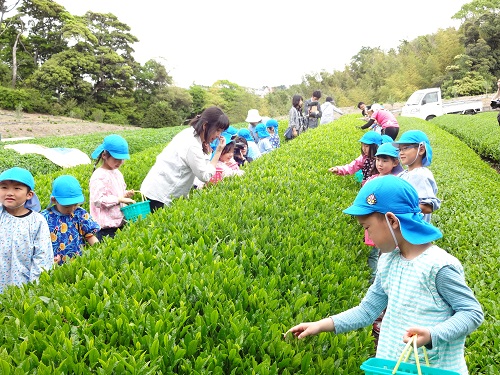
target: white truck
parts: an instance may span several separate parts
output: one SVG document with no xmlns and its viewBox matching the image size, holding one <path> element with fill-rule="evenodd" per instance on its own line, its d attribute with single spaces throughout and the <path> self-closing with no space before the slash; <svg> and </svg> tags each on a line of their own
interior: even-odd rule
<svg viewBox="0 0 500 375">
<path fill-rule="evenodd" d="M 445 114 L 475 114 L 482 111 L 483 104 L 481 100 L 477 100 L 457 101 L 444 103 L 441 96 L 441 88 L 429 88 L 415 91 L 409 98 L 401 111 L 401 116 L 410 117 L 416 117 L 426 120 L 430 120 L 438 116 Z"/>
</svg>

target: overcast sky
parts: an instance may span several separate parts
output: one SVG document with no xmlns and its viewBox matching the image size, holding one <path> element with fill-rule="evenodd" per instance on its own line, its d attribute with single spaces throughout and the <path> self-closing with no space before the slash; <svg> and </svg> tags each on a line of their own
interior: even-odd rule
<svg viewBox="0 0 500 375">
<path fill-rule="evenodd" d="M 382 0 L 332 1 L 254 0 L 246 2 L 235 0 L 195 0 L 189 1 L 139 0 L 55 0 L 74 15 L 82 15 L 88 10 L 101 13 L 113 13 L 121 21 L 131 27 L 131 31 L 140 41 L 133 45 L 135 59 L 143 64 L 150 59 L 155 58 L 166 67 L 177 86 L 188 88 L 192 83 L 211 86 L 215 81 L 224 79 L 245 87 L 259 88 L 265 86 L 291 85 L 300 83 L 304 75 L 327 71 L 342 70 L 363 46 L 380 47 L 386 51 L 399 45 L 401 40 L 411 40 L 420 35 L 431 34 L 448 27 L 458 27 L 460 22 L 450 19 L 468 0 L 420 0 L 416 1 Z"/>
</svg>

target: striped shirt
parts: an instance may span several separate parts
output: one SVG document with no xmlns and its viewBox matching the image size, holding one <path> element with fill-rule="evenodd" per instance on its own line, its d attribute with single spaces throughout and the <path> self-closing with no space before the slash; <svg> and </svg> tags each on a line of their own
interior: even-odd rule
<svg viewBox="0 0 500 375">
<path fill-rule="evenodd" d="M 479 326 L 484 318 L 480 304 L 466 284 L 462 266 L 458 260 L 433 244 L 416 258 L 409 260 L 402 257 L 399 250 L 380 256 L 376 279 L 360 304 L 356 307 L 331 317 L 334 322 L 336 333 L 346 332 L 372 324 L 382 311 L 387 308 L 382 324 L 376 357 L 397 361 L 405 345 L 402 339 L 407 328 L 414 326 L 429 328 L 432 340 L 432 347 L 428 352 L 429 360 L 432 367 L 455 371 L 461 374 L 468 374 L 464 356 L 465 337 Z"/>
</svg>

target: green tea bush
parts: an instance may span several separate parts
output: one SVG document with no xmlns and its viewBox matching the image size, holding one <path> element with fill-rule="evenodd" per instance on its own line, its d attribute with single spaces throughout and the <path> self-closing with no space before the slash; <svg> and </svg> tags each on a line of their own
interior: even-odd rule
<svg viewBox="0 0 500 375">
<path fill-rule="evenodd" d="M 497 163 L 500 163 L 500 129 L 496 117 L 498 112 L 484 112 L 473 116 L 457 115 L 446 115 L 437 117 L 431 121 L 436 125 L 457 137 L 474 150 L 481 156 Z"/>
<path fill-rule="evenodd" d="M 22 167 L 30 170 L 33 175 L 45 174 L 45 175 L 53 173 L 57 171 L 71 174 L 70 170 L 66 170 L 47 159 L 44 156 L 35 154 L 28 154 L 22 155 L 13 150 L 0 147 L 0 171 L 16 166 Z M 132 155 L 148 148 L 159 144 L 165 146 L 175 134 L 186 127 L 172 127 L 167 129 L 133 130 L 127 130 L 116 132 L 125 138 L 129 145 L 129 150 Z M 90 156 L 94 149 L 103 142 L 104 136 L 111 134 L 109 133 L 101 133 L 73 136 L 39 138 L 27 141 L 28 143 L 39 144 L 51 148 L 76 148 Z M 27 143 L 25 141 L 13 142 L 16 143 Z M 92 167 L 86 166 L 87 169 Z"/>
<path fill-rule="evenodd" d="M 368 286 L 367 248 L 363 242 L 363 231 L 356 221 L 342 212 L 353 200 L 360 186 L 351 176 L 334 176 L 326 171 L 330 166 L 348 162 L 359 155 L 359 138 L 364 133 L 353 126 L 359 122 L 354 116 L 345 116 L 333 123 L 308 132 L 248 165 L 244 176 L 225 180 L 190 196 L 125 227 L 116 237 L 84 251 L 84 255 L 41 276 L 40 283 L 9 288 L 0 297 L 0 365 L 5 373 L 88 373 L 267 374 L 361 374 L 360 364 L 375 353 L 369 328 L 346 334 L 326 333 L 299 341 L 289 336 L 285 341 L 280 337 L 286 329 L 299 322 L 320 319 L 358 304 Z M 495 203 L 498 198 L 500 177 L 459 140 L 429 123 L 416 119 L 401 119 L 402 130 L 421 129 L 429 135 L 434 151 L 433 169 L 443 204 L 432 220 L 445 234 L 438 244 L 459 258 L 464 264 L 467 280 L 485 309 L 486 322 L 468 338 L 466 352 L 470 372 L 474 374 L 496 374 L 500 360 L 498 323 L 500 316 L 497 288 L 500 235 L 497 230 L 500 219 Z M 159 144 L 134 155 L 122 168 L 128 186 L 137 188 L 163 146 Z M 88 172 L 75 169 L 74 173 L 83 185 L 88 184 Z M 54 176 L 39 176 L 36 184 L 44 187 Z"/>
</svg>

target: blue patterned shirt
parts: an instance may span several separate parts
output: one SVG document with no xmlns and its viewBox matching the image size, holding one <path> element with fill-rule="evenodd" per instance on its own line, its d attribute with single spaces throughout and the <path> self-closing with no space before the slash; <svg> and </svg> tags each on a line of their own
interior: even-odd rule
<svg viewBox="0 0 500 375">
<path fill-rule="evenodd" d="M 53 206 L 41 212 L 47 221 L 50 231 L 50 235 L 52 243 L 54 257 L 60 256 L 62 260 L 58 263 L 64 263 L 68 258 L 72 258 L 76 255 L 81 255 L 85 243 L 85 239 L 94 235 L 100 230 L 99 224 L 93 220 L 89 213 L 85 209 L 78 207 L 72 215 L 63 215 Z"/>
</svg>

